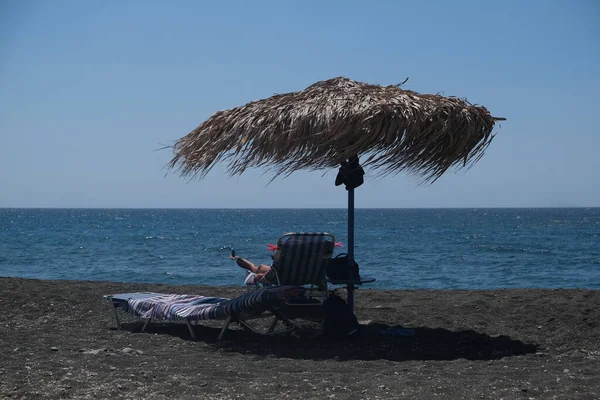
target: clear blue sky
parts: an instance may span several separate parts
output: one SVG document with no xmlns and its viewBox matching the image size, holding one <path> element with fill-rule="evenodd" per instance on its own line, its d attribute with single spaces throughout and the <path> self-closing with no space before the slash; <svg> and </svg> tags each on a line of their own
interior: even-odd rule
<svg viewBox="0 0 600 400">
<path fill-rule="evenodd" d="M 163 169 L 173 154 L 168 150 L 154 151 L 188 133 L 217 110 L 226 109 L 278 93 L 303 89 L 316 81 L 341 76 L 377 84 L 396 84 L 409 77 L 406 89 L 457 96 L 485 105 L 494 115 L 507 117 L 484 158 L 469 171 L 450 172 L 431 186 L 417 186 L 417 178 L 404 175 L 369 180 L 356 191 L 356 207 L 511 207 L 600 206 L 600 6 L 596 1 L 288 1 L 157 2 L 147 1 L 5 1 L 0 3 L 0 207 L 346 207 L 346 190 L 333 185 L 336 171 L 296 174 L 269 184 L 270 176 L 257 169 L 231 179 L 218 167 L 203 181 L 189 181 Z"/>
</svg>

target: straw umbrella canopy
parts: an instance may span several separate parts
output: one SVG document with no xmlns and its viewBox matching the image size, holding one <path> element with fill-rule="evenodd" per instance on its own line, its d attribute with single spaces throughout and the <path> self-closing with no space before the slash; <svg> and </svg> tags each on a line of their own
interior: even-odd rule
<svg viewBox="0 0 600 400">
<path fill-rule="evenodd" d="M 492 140 L 494 123 L 504 118 L 492 117 L 485 107 L 471 104 L 463 99 L 432 94 L 421 94 L 400 88 L 400 85 L 382 86 L 359 82 L 342 77 L 316 83 L 301 91 L 276 95 L 225 111 L 218 111 L 190 133 L 177 141 L 174 146 L 174 156 L 168 166 L 184 176 L 204 176 L 216 163 L 224 163 L 231 175 L 240 174 L 248 168 L 261 167 L 273 170 L 276 175 L 286 175 L 298 170 L 319 170 L 335 168 L 342 162 L 356 155 L 366 157 L 361 164 L 379 175 L 383 175 L 405 171 L 419 175 L 427 181 L 435 180 L 453 166 L 462 167 L 470 166 L 481 157 Z"/>
<path fill-rule="evenodd" d="M 452 167 L 468 167 L 480 159 L 494 137 L 493 130 L 496 121 L 504 119 L 491 116 L 486 107 L 470 104 L 464 99 L 433 94 L 422 94 L 402 89 L 401 85 L 381 86 L 354 81 L 343 76 L 315 83 L 302 91 L 276 95 L 225 111 L 218 111 L 190 133 L 177 141 L 173 147 L 175 155 L 168 166 L 184 176 L 203 177 L 216 163 L 223 163 L 232 175 L 240 174 L 249 168 L 261 167 L 272 170 L 275 176 L 285 176 L 299 170 L 326 170 L 353 163 L 363 171 L 358 162 L 358 157 L 362 158 L 362 165 L 378 175 L 387 175 L 404 171 L 418 175 L 425 181 L 434 181 Z M 354 263 L 354 186 L 345 185 L 348 192 L 348 243 L 349 263 Z M 353 300 L 349 289 L 349 303 Z"/>
</svg>

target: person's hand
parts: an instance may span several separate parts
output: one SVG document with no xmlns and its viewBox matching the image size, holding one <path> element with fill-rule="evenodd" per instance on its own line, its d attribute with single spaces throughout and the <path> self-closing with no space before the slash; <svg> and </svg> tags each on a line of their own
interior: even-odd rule
<svg viewBox="0 0 600 400">
<path fill-rule="evenodd" d="M 230 256 L 227 258 L 234 260 L 236 260 L 240 258 L 239 256 Z"/>
</svg>

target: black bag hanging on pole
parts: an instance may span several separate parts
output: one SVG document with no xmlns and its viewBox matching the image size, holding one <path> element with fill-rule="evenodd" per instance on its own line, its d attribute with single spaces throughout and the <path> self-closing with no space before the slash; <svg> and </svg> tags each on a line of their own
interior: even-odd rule
<svg viewBox="0 0 600 400">
<path fill-rule="evenodd" d="M 335 184 L 337 186 L 341 185 L 342 183 L 346 185 L 346 190 L 348 190 L 356 188 L 364 183 L 364 170 L 360 165 L 358 156 L 354 156 L 347 161 L 341 163 L 338 174 L 336 177 Z"/>
<path fill-rule="evenodd" d="M 360 279 L 359 272 L 359 266 L 355 261 L 352 265 L 348 265 L 348 253 L 341 253 L 343 254 L 338 254 L 335 258 L 331 258 L 328 262 L 326 270 L 326 274 L 329 279 L 334 280 L 349 280 L 350 278 L 355 279 Z"/>
</svg>

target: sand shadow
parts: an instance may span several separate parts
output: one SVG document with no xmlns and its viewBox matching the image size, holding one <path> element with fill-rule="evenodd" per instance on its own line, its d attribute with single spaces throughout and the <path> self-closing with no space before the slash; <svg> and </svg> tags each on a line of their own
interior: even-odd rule
<svg viewBox="0 0 600 400">
<path fill-rule="evenodd" d="M 196 326 L 197 340 L 210 344 L 220 351 L 228 351 L 254 355 L 260 357 L 273 357 L 297 359 L 324 360 L 333 359 L 338 361 L 353 360 L 383 360 L 396 361 L 423 360 L 454 360 L 458 359 L 479 360 L 491 360 L 534 353 L 538 350 L 538 345 L 513 339 L 505 335 L 493 336 L 472 330 L 452 331 L 441 328 L 415 327 L 413 336 L 390 337 L 381 335 L 381 331 L 390 328 L 389 324 L 372 324 L 362 325 L 360 338 L 344 341 L 334 341 L 322 336 L 316 328 L 312 330 L 306 328 L 300 335 L 264 337 L 240 329 L 229 329 L 221 341 L 216 340 L 221 328 L 200 325 Z M 185 340 L 193 340 L 185 324 L 150 324 L 145 332 L 175 336 Z M 123 329 L 139 332 L 139 324 L 126 324 Z"/>
</svg>

